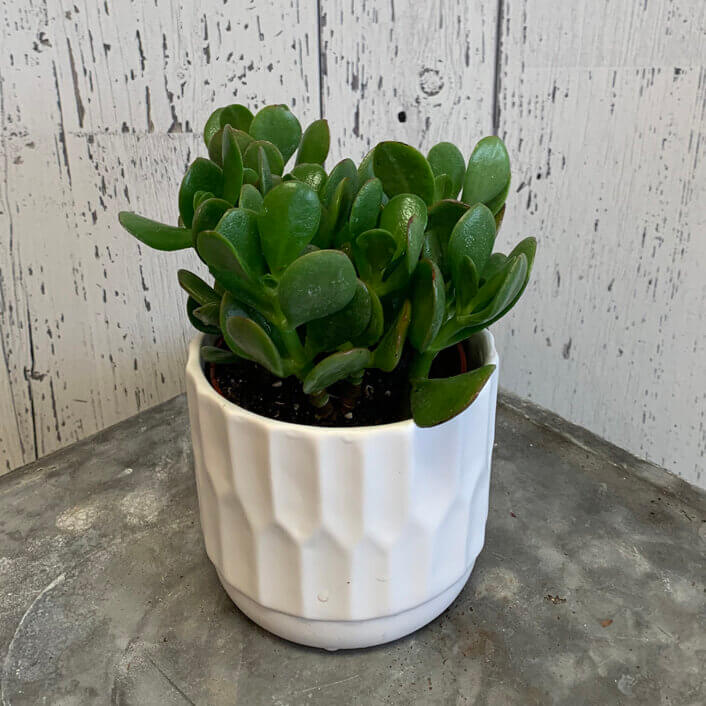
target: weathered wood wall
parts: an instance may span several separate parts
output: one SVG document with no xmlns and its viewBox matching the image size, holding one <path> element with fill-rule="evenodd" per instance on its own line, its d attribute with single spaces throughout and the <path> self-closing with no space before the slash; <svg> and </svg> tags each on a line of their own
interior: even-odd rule
<svg viewBox="0 0 706 706">
<path fill-rule="evenodd" d="M 507 140 L 515 165 L 515 183 L 501 237 L 504 244 L 535 233 L 541 248 L 533 284 L 520 308 L 495 330 L 503 357 L 502 378 L 505 386 L 704 486 L 701 461 L 706 446 L 705 285 L 706 174 L 704 168 L 706 9 L 700 0 L 605 1 L 600 8 L 555 0 L 441 0 L 437 2 L 312 0 L 237 0 L 74 3 L 58 0 L 0 1 L 0 169 L 0 339 L 5 365 L 0 371 L 0 470 L 13 468 L 180 392 L 185 342 L 190 334 L 173 272 L 181 261 L 194 259 L 143 250 L 116 227 L 116 212 L 125 207 L 172 221 L 176 215 L 175 192 L 186 162 L 203 149 L 199 130 L 213 106 L 235 100 L 258 106 L 268 102 L 289 102 L 305 122 L 324 113 L 334 130 L 333 159 L 349 153 L 357 159 L 378 140 L 396 137 L 426 149 L 440 139 L 453 139 L 468 153 L 479 136 L 495 131 Z"/>
</svg>

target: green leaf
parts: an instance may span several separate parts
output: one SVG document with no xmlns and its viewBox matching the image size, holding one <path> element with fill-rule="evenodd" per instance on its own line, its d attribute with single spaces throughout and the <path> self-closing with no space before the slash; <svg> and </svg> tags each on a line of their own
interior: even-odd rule
<svg viewBox="0 0 706 706">
<path fill-rule="evenodd" d="M 352 205 L 349 219 L 351 236 L 354 239 L 359 235 L 366 231 L 376 227 L 380 215 L 383 193 L 381 180 L 373 178 L 363 184 L 355 198 Z"/>
<path fill-rule="evenodd" d="M 293 177 L 309 186 L 318 193 L 321 189 L 327 178 L 326 171 L 318 164 L 302 163 L 295 166 L 290 173 Z"/>
<path fill-rule="evenodd" d="M 322 119 L 315 121 L 304 130 L 296 160 L 296 164 L 307 163 L 316 163 L 322 166 L 329 152 L 330 142 L 330 133 L 327 120 Z"/>
<path fill-rule="evenodd" d="M 448 175 L 450 182 L 449 189 L 446 196 L 441 198 L 456 198 L 463 184 L 464 175 L 466 168 L 464 157 L 458 148 L 450 142 L 440 142 L 430 149 L 427 159 L 434 175 L 437 176 L 444 174 Z"/>
<path fill-rule="evenodd" d="M 345 225 L 350 209 L 354 192 L 353 185 L 349 177 L 345 177 L 339 181 L 332 197 L 323 208 L 321 221 L 319 230 L 313 241 L 318 246 L 322 248 L 330 247 L 340 229 Z"/>
<path fill-rule="evenodd" d="M 375 228 L 360 234 L 354 243 L 353 253 L 356 266 L 362 278 L 367 282 L 381 282 L 385 270 L 392 261 L 398 248 L 397 242 L 389 231 L 379 228 Z"/>
<path fill-rule="evenodd" d="M 465 314 L 471 310 L 473 299 L 477 295 L 479 284 L 479 279 L 477 271 L 471 259 L 467 256 L 463 256 L 460 261 L 458 272 L 458 278 L 455 283 L 456 297 L 456 314 Z"/>
<path fill-rule="evenodd" d="M 384 332 L 384 311 L 380 300 L 374 290 L 369 289 L 371 308 L 370 319 L 368 325 L 361 335 L 351 341 L 356 347 L 368 347 L 378 343 Z"/>
<path fill-rule="evenodd" d="M 257 163 L 258 183 L 259 189 L 264 197 L 271 189 L 274 185 L 274 176 L 271 171 L 268 157 L 263 147 L 258 145 L 257 152 Z"/>
<path fill-rule="evenodd" d="M 237 363 L 240 357 L 229 351 L 213 346 L 201 346 L 201 356 L 204 362 L 216 364 L 230 364 Z"/>
<path fill-rule="evenodd" d="M 194 311 L 202 306 L 196 300 L 189 296 L 187 299 L 187 315 L 190 322 L 197 330 L 210 335 L 220 335 L 220 330 L 218 327 L 206 325 L 194 315 Z"/>
<path fill-rule="evenodd" d="M 191 228 L 194 213 L 193 198 L 196 191 L 210 191 L 217 197 L 221 197 L 223 193 L 223 174 L 221 168 L 208 159 L 198 157 L 189 167 L 181 183 L 179 191 L 179 212 L 185 227 Z"/>
<path fill-rule="evenodd" d="M 431 261 L 427 259 L 422 259 L 417 267 L 414 275 L 412 299 L 412 317 L 409 329 L 409 339 L 411 344 L 422 353 L 426 351 L 438 333 L 444 321 L 445 311 L 445 287 L 442 275 L 438 267 Z"/>
<path fill-rule="evenodd" d="M 325 183 L 320 191 L 321 201 L 326 207 L 330 206 L 340 182 L 345 178 L 349 178 L 351 193 L 355 193 L 357 186 L 357 171 L 354 162 L 349 159 L 345 159 L 334 166 Z"/>
<path fill-rule="evenodd" d="M 198 235 L 201 231 L 208 230 L 213 230 L 226 212 L 232 208 L 231 204 L 226 200 L 218 198 L 211 198 L 202 201 L 196 210 L 193 218 L 192 227 L 193 243 L 195 243 Z"/>
<path fill-rule="evenodd" d="M 286 163 L 296 150 L 302 136 L 301 124 L 285 105 L 271 105 L 263 108 L 255 115 L 248 131 L 256 140 L 266 140 L 276 145 Z M 283 173 L 279 170 L 278 174 Z"/>
<path fill-rule="evenodd" d="M 506 209 L 506 203 L 501 208 L 495 215 L 496 231 L 496 236 L 499 231 L 504 218 L 505 213 Z"/>
<path fill-rule="evenodd" d="M 244 167 L 243 174 L 243 180 L 244 184 L 256 185 L 259 179 L 259 175 L 257 171 L 247 167 Z"/>
<path fill-rule="evenodd" d="M 306 334 L 306 342 L 311 351 L 320 351 L 332 350 L 348 341 L 352 341 L 364 332 L 370 320 L 371 314 L 371 295 L 363 282 L 358 280 L 353 298 L 340 310 L 328 316 L 310 321 L 307 325 Z"/>
<path fill-rule="evenodd" d="M 449 240 L 447 254 L 452 277 L 454 284 L 462 279 L 462 275 L 459 270 L 463 256 L 468 256 L 472 260 L 477 272 L 482 272 L 491 253 L 495 238 L 495 221 L 492 213 L 483 203 L 476 203 L 473 207 L 469 208 L 454 227 Z"/>
<path fill-rule="evenodd" d="M 223 191 L 224 199 L 228 201 L 232 204 L 235 204 L 239 196 L 243 181 L 243 160 L 234 129 L 228 125 L 223 129 L 222 154 L 223 173 L 224 183 Z"/>
<path fill-rule="evenodd" d="M 405 300 L 390 328 L 386 332 L 375 350 L 373 354 L 373 366 L 380 369 L 385 372 L 391 372 L 397 365 L 401 357 L 411 317 L 411 304 L 409 300 Z"/>
<path fill-rule="evenodd" d="M 219 319 L 220 301 L 218 302 L 212 302 L 195 308 L 192 312 L 193 316 L 206 326 L 218 327 L 219 323 Z"/>
<path fill-rule="evenodd" d="M 205 125 L 203 138 L 206 146 L 208 148 L 210 142 L 215 133 L 222 128 L 220 120 L 221 113 L 224 111 L 222 107 L 213 111 L 209 117 Z"/>
<path fill-rule="evenodd" d="M 392 234 L 398 244 L 397 254 L 402 253 L 406 246 L 410 219 L 416 216 L 423 224 L 422 230 L 426 229 L 427 217 L 427 208 L 421 198 L 413 194 L 401 194 L 394 197 L 385 205 L 380 216 L 379 227 L 388 231 Z"/>
<path fill-rule="evenodd" d="M 321 205 L 315 191 L 305 184 L 297 181 L 288 181 L 276 186 L 264 198 L 262 209 L 258 216 L 258 223 L 262 244 L 262 251 L 272 272 L 277 273 L 287 267 L 302 251 L 305 246 L 312 240 L 318 229 L 321 217 Z"/>
<path fill-rule="evenodd" d="M 378 294 L 385 294 L 402 289 L 406 286 L 417 265 L 424 242 L 424 230 L 423 221 L 417 216 L 413 216 L 408 220 L 403 253 L 389 265 L 383 276 L 384 286 L 378 289 Z"/>
<path fill-rule="evenodd" d="M 499 252 L 494 252 L 489 258 L 481 274 L 480 278 L 483 283 L 490 280 L 499 272 L 504 268 L 508 260 L 508 256 Z"/>
<path fill-rule="evenodd" d="M 238 146 L 242 155 L 244 155 L 250 145 L 254 142 L 254 138 L 246 132 L 237 129 L 233 129 L 233 134 L 235 135 Z"/>
<path fill-rule="evenodd" d="M 279 285 L 279 299 L 281 308 L 290 325 L 295 328 L 309 321 L 333 314 L 347 305 L 355 294 L 357 280 L 354 267 L 346 255 L 336 250 L 319 250 L 302 256 L 292 262 L 282 275 Z"/>
<path fill-rule="evenodd" d="M 257 213 L 261 210 L 263 202 L 263 197 L 257 188 L 252 185 L 247 183 L 242 185 L 238 203 L 239 207 L 251 210 Z"/>
<path fill-rule="evenodd" d="M 424 241 L 421 255 L 435 263 L 439 266 L 443 273 L 444 269 L 443 254 L 439 239 L 435 231 L 430 230 L 425 233 Z"/>
<path fill-rule="evenodd" d="M 257 223 L 257 214 L 253 211 L 243 208 L 233 208 L 228 211 L 218 223 L 215 230 L 229 241 L 233 248 L 240 267 L 250 279 L 255 280 L 267 272 L 266 264 L 262 254 L 260 238 Z"/>
<path fill-rule="evenodd" d="M 213 162 L 222 167 L 222 153 L 223 129 L 219 129 L 213 136 L 208 143 L 208 149 L 209 157 Z"/>
<path fill-rule="evenodd" d="M 313 394 L 321 391 L 333 384 L 365 369 L 371 363 L 371 352 L 365 348 L 354 348 L 348 350 L 334 353 L 323 359 L 308 373 L 303 382 L 303 389 L 306 394 Z"/>
<path fill-rule="evenodd" d="M 435 177 L 435 181 L 433 202 L 435 203 L 443 199 L 448 198 L 452 191 L 452 186 L 451 177 L 447 174 L 441 174 Z"/>
<path fill-rule="evenodd" d="M 425 221 L 418 216 L 412 216 L 409 221 L 407 226 L 406 249 L 406 255 L 408 275 L 411 276 L 417 266 L 424 241 L 424 235 Z"/>
<path fill-rule="evenodd" d="M 175 227 L 142 217 L 134 213 L 124 211 L 119 213 L 119 222 L 126 231 L 143 243 L 158 250 L 169 251 L 179 250 L 189 247 L 193 244 L 192 235 L 190 228 Z"/>
<path fill-rule="evenodd" d="M 417 379 L 412 381 L 411 398 L 411 405 L 413 418 L 416 424 L 421 427 L 432 427 L 451 419 L 467 409 L 478 396 L 495 369 L 495 365 L 487 365 L 478 369 L 447 378 L 429 379 Z"/>
<path fill-rule="evenodd" d="M 357 181 L 360 185 L 371 179 L 376 177 L 373 168 L 374 149 L 371 149 L 365 156 L 361 162 L 357 170 Z"/>
<path fill-rule="evenodd" d="M 375 176 L 381 179 L 384 192 L 390 197 L 400 194 L 417 194 L 426 204 L 432 204 L 434 195 L 434 175 L 428 162 L 420 152 L 409 145 L 399 142 L 383 142 L 374 147 L 373 166 Z"/>
<path fill-rule="evenodd" d="M 202 191 L 200 190 L 194 193 L 193 202 L 194 211 L 196 211 L 203 201 L 211 198 L 215 198 L 214 194 L 207 191 Z"/>
<path fill-rule="evenodd" d="M 232 104 L 223 108 L 220 117 L 220 124 L 222 128 L 228 125 L 237 130 L 247 133 L 250 131 L 251 124 L 253 120 L 253 116 L 251 112 L 246 106 L 239 104 Z"/>
<path fill-rule="evenodd" d="M 261 140 L 255 140 L 247 147 L 243 157 L 243 162 L 244 166 L 259 172 L 259 157 L 260 149 L 264 150 L 271 173 L 279 175 L 283 174 L 284 163 L 283 158 L 277 147 L 273 143 Z"/>
<path fill-rule="evenodd" d="M 251 361 L 251 358 L 228 333 L 226 325 L 228 319 L 234 316 L 240 316 L 250 318 L 250 309 L 246 307 L 234 297 L 231 293 L 226 291 L 222 298 L 219 314 L 219 329 L 226 343 L 230 349 L 240 357 Z"/>
<path fill-rule="evenodd" d="M 197 275 L 185 269 L 179 269 L 177 274 L 180 286 L 201 306 L 211 303 L 220 303 L 221 297 L 215 290 Z"/>
<path fill-rule="evenodd" d="M 511 177 L 509 156 L 502 140 L 495 136 L 488 136 L 479 141 L 470 157 L 464 180 L 462 200 L 467 204 L 484 203 L 494 214 L 499 211 L 503 204 L 508 191 Z"/>
<path fill-rule="evenodd" d="M 225 330 L 230 338 L 236 345 L 238 350 L 245 352 L 247 356 L 264 367 L 272 373 L 278 376 L 283 376 L 283 366 L 281 357 L 274 343 L 261 326 L 251 319 L 243 316 L 235 315 L 228 318 L 225 324 Z"/>
</svg>

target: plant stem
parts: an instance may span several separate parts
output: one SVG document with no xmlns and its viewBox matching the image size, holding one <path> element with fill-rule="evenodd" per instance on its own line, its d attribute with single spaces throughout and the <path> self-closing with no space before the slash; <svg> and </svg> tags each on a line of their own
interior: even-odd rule
<svg viewBox="0 0 706 706">
<path fill-rule="evenodd" d="M 436 355 L 436 351 L 426 351 L 428 352 L 416 354 L 411 364 L 410 371 L 410 379 L 421 378 L 427 378 L 429 374 L 433 361 Z"/>
</svg>

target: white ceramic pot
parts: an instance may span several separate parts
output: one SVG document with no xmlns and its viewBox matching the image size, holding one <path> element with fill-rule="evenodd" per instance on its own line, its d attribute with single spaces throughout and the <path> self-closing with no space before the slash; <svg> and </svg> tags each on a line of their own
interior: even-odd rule
<svg viewBox="0 0 706 706">
<path fill-rule="evenodd" d="M 232 601 L 251 619 L 273 633 L 298 643 L 329 649 L 366 647 L 397 639 L 420 628 L 442 613 L 463 589 L 484 542 L 494 430 L 498 368 L 472 405 L 456 418 L 434 428 L 420 429 L 410 420 L 379 426 L 351 428 L 321 428 L 274 421 L 240 408 L 217 393 L 206 378 L 200 354 L 202 335 L 191 341 L 186 371 L 187 389 L 201 520 L 207 553 Z M 469 341 L 469 353 L 486 364 L 499 362 L 491 333 L 482 332 Z"/>
</svg>

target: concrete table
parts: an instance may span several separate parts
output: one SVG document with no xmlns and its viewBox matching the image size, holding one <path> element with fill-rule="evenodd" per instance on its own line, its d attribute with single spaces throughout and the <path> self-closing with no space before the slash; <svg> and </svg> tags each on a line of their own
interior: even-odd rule
<svg viewBox="0 0 706 706">
<path fill-rule="evenodd" d="M 0 479 L 0 650 L 3 704 L 456 704 L 706 704 L 706 595 L 704 591 L 706 531 L 704 495 L 664 472 L 631 457 L 544 412 L 505 397 L 499 411 L 487 541 L 469 583 L 453 606 L 434 623 L 410 637 L 376 649 L 331 654 L 286 643 L 253 625 L 230 603 L 205 555 L 200 533 L 185 401 L 180 397 Z"/>
</svg>

